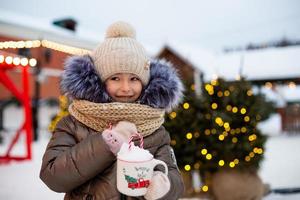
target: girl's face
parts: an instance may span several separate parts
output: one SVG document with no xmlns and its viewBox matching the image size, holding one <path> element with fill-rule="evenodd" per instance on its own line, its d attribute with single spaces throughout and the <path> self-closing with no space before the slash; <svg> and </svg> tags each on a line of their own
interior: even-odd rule
<svg viewBox="0 0 300 200">
<path fill-rule="evenodd" d="M 142 83 L 138 77 L 136 75 L 128 73 L 119 73 L 111 76 L 105 81 L 106 89 L 111 98 L 116 102 L 131 103 L 135 102 L 139 97 L 141 93 L 142 89 Z"/>
</svg>

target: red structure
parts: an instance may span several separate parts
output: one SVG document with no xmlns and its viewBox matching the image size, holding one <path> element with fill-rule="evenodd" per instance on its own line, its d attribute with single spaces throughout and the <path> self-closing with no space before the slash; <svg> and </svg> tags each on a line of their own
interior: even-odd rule
<svg viewBox="0 0 300 200">
<path fill-rule="evenodd" d="M 15 57 L 2 55 L 0 53 L 0 82 L 6 88 L 19 100 L 22 105 L 24 109 L 24 121 L 20 128 L 16 132 L 4 155 L 0 155 L 0 163 L 7 163 L 12 160 L 27 160 L 31 159 L 32 155 L 31 151 L 32 135 L 32 120 L 31 107 L 29 93 L 29 76 L 28 71 L 30 67 L 28 58 Z M 10 155 L 13 149 L 21 135 L 21 134 L 25 134 L 26 140 L 25 139 L 26 145 L 26 152 L 24 156 L 16 156 Z M 22 75 L 22 88 L 18 89 L 14 82 L 10 78 L 6 73 L 11 70 L 20 70 Z M 34 62 L 34 60 L 30 60 Z"/>
</svg>

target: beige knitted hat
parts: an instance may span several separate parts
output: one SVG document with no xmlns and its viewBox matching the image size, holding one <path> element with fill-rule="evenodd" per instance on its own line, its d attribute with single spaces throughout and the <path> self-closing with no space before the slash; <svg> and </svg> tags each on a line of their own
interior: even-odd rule
<svg viewBox="0 0 300 200">
<path fill-rule="evenodd" d="M 101 78 L 103 82 L 112 75 L 118 73 L 132 73 L 138 76 L 144 85 L 148 84 L 150 73 L 150 62 L 143 47 L 135 38 L 135 31 L 133 27 L 129 24 L 124 22 L 119 21 L 109 26 L 107 30 L 105 40 L 90 54 L 93 60 L 97 71 Z"/>
</svg>

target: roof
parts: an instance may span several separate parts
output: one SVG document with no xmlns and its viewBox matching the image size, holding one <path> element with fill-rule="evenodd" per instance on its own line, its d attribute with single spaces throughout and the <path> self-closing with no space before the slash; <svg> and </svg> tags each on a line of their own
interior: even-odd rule
<svg viewBox="0 0 300 200">
<path fill-rule="evenodd" d="M 0 34 L 5 35 L 11 36 L 23 39 L 34 40 L 40 40 L 44 39 L 69 45 L 76 47 L 85 48 L 89 50 L 94 49 L 98 43 L 94 34 L 85 32 L 78 30 L 80 32 L 73 32 L 69 30 L 58 27 L 52 24 L 47 22 L 46 20 L 38 19 L 24 15 L 10 12 L 5 10 L 0 9 Z M 25 25 L 24 20 L 26 23 Z"/>
<path fill-rule="evenodd" d="M 290 78 L 300 78 L 300 46 L 292 46 L 290 47 L 272 48 L 259 50 L 255 50 L 244 52 L 237 52 L 233 53 L 223 54 L 217 58 L 216 68 L 217 70 L 217 74 L 226 78 L 227 79 L 235 79 L 237 75 L 241 75 L 245 77 L 249 80 L 275 79 Z"/>
</svg>

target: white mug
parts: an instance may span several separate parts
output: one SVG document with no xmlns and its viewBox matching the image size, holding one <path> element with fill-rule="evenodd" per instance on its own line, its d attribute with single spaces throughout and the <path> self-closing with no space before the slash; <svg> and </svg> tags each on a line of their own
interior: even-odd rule
<svg viewBox="0 0 300 200">
<path fill-rule="evenodd" d="M 165 162 L 153 158 L 153 155 L 148 151 L 138 147 L 134 146 L 134 153 L 131 153 L 128 149 L 128 145 L 123 144 L 121 149 L 125 149 L 126 153 L 122 155 L 118 154 L 117 159 L 117 189 L 122 193 L 128 196 L 143 196 L 146 194 L 148 186 L 151 184 L 151 180 L 153 175 L 153 171 L 156 165 L 163 165 L 165 169 L 164 172 L 168 176 L 168 168 Z M 139 152 L 143 152 L 141 153 L 145 155 L 143 156 L 141 158 Z M 135 154 L 138 153 L 139 155 Z"/>
</svg>

